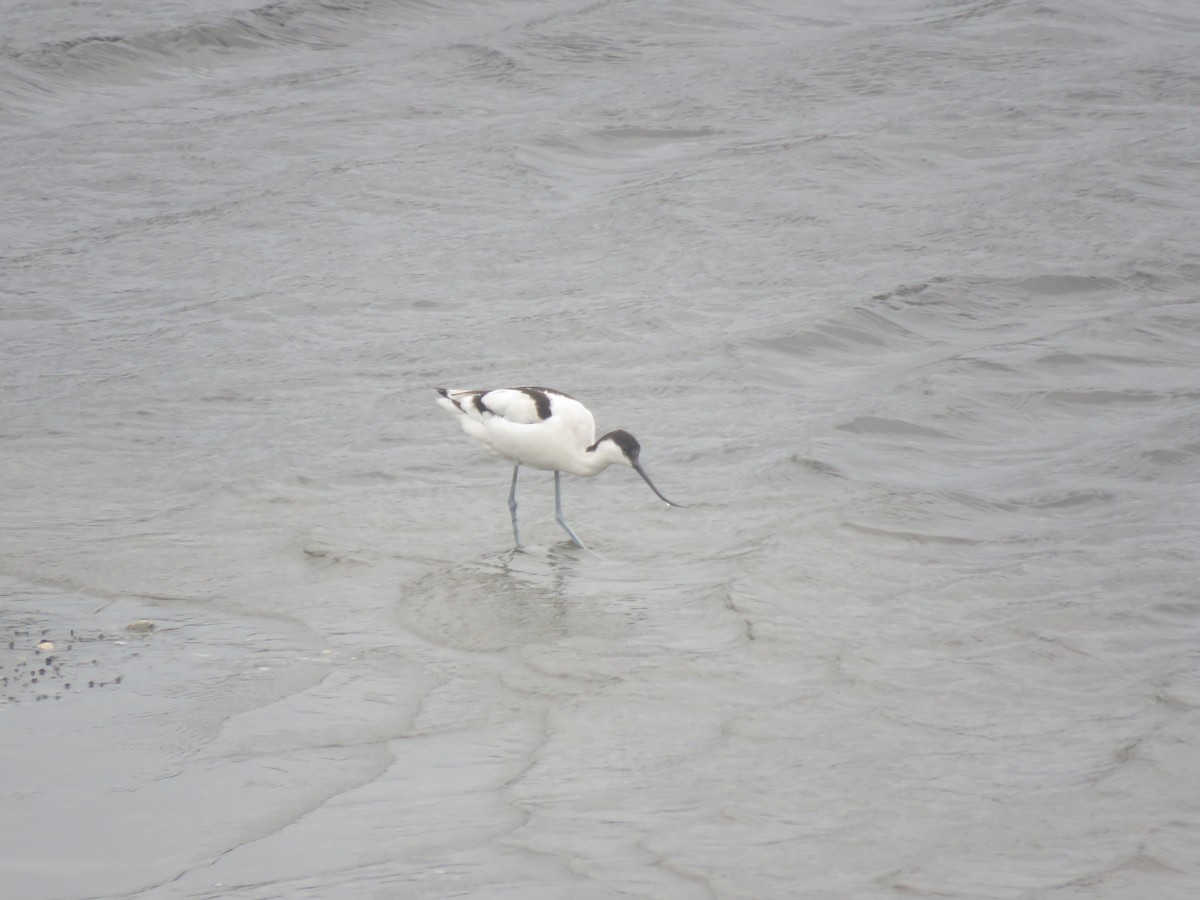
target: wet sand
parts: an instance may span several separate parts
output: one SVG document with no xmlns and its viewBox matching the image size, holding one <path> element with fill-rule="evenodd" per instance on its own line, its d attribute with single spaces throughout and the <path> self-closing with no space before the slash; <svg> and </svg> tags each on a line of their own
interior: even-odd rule
<svg viewBox="0 0 1200 900">
<path fill-rule="evenodd" d="M 116 895 L 148 888 L 230 848 L 231 840 L 256 838 L 303 793 L 304 770 L 315 768 L 291 747 L 281 760 L 266 746 L 236 751 L 229 744 L 237 732 L 277 703 L 322 681 L 330 663 L 302 631 L 272 620 L 225 616 L 171 603 L 101 598 L 3 579 L 0 584 L 0 790 L 5 812 L 0 819 L 0 877 L 6 897 L 41 898 Z"/>
</svg>

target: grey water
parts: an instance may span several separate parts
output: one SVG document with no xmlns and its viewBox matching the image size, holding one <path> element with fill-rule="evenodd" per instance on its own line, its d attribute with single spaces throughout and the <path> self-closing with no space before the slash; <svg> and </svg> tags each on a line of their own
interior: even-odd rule
<svg viewBox="0 0 1200 900">
<path fill-rule="evenodd" d="M 1200 892 L 1200 487 L 1200 6 L 1163 0 L 819 0 L 809 3 L 408 0 L 0 2 L 0 895 L 9 898 L 805 898 L 1190 898 Z M 574 549 L 554 521 L 552 477 L 527 471 L 519 488 L 525 549 L 511 547 L 507 465 L 475 446 L 435 404 L 434 389 L 546 384 L 588 403 L 600 428 L 634 432 L 655 483 L 684 509 L 667 508 L 626 468 L 564 483 L 566 515 L 594 555 Z"/>
</svg>

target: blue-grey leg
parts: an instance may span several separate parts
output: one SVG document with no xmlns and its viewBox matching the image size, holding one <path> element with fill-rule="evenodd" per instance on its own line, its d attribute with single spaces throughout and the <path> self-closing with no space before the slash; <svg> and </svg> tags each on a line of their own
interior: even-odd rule
<svg viewBox="0 0 1200 900">
<path fill-rule="evenodd" d="M 556 519 L 561 526 L 568 534 L 574 543 L 580 548 L 586 550 L 586 547 L 574 532 L 565 519 L 563 515 L 561 502 L 560 478 L 561 474 L 557 469 L 555 472 L 555 501 Z"/>
<path fill-rule="evenodd" d="M 519 534 L 517 511 L 517 504 L 515 495 L 519 468 L 519 463 L 514 466 L 512 482 L 508 502 L 512 523 L 515 543 L 517 547 L 521 547 L 521 542 Z"/>
</svg>

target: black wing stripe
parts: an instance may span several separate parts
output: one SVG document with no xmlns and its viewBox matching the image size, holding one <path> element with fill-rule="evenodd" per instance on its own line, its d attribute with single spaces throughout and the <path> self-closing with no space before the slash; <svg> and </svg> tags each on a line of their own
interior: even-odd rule
<svg viewBox="0 0 1200 900">
<path fill-rule="evenodd" d="M 551 401 L 547 389 L 536 387 L 523 387 L 518 389 L 527 395 L 534 401 L 537 415 L 540 420 L 545 420 L 551 417 L 552 413 Z"/>
</svg>

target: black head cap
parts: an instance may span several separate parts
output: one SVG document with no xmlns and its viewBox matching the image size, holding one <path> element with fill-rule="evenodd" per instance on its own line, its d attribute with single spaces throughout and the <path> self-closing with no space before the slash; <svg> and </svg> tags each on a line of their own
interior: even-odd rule
<svg viewBox="0 0 1200 900">
<path fill-rule="evenodd" d="M 597 444 L 605 440 L 610 440 L 618 446 L 626 457 L 632 462 L 637 462 L 640 452 L 640 444 L 633 435 L 623 430 L 615 430 L 603 436 Z"/>
</svg>

